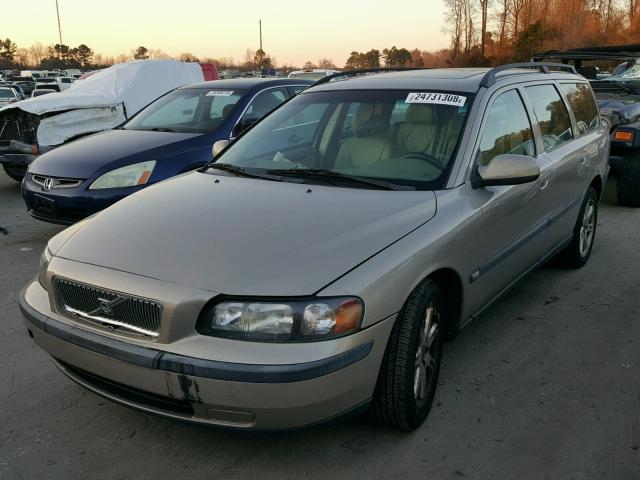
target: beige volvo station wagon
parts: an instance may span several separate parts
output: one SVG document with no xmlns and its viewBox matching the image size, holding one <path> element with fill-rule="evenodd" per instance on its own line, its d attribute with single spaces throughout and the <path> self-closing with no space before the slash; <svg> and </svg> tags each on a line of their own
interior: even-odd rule
<svg viewBox="0 0 640 480">
<path fill-rule="evenodd" d="M 283 429 L 310 425 L 367 410 L 381 423 L 407 431 L 419 427 L 432 407 L 445 339 L 483 311 L 530 271 L 559 254 L 570 267 L 584 266 L 591 253 L 596 231 L 598 202 L 608 175 L 609 138 L 587 81 L 565 65 L 517 64 L 490 69 L 420 70 L 326 79 L 280 107 L 230 144 L 214 145 L 215 160 L 202 169 L 145 189 L 52 238 L 43 254 L 38 277 L 22 291 L 20 302 L 28 332 L 64 374 L 88 389 L 118 403 L 171 418 L 244 429 Z"/>
</svg>

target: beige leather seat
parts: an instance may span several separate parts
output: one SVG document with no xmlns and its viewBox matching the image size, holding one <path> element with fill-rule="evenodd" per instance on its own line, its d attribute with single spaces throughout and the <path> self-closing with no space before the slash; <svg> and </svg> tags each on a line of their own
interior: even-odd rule
<svg viewBox="0 0 640 480">
<path fill-rule="evenodd" d="M 364 104 L 360 105 L 353 118 L 352 127 L 355 136 L 344 141 L 339 149 L 335 164 L 335 168 L 344 168 L 365 167 L 371 164 L 391 157 L 392 143 L 389 138 L 389 127 L 380 114 L 376 115 L 376 104 Z"/>
<path fill-rule="evenodd" d="M 425 153 L 434 157 L 437 148 L 438 136 L 440 127 L 436 113 L 436 106 L 425 104 L 412 104 L 407 108 L 406 123 L 399 125 L 397 136 L 397 142 L 398 154 L 403 155 L 414 153 Z"/>
<path fill-rule="evenodd" d="M 459 115 L 453 115 L 443 128 L 438 140 L 434 156 L 440 161 L 444 168 L 451 159 L 459 139 L 464 122 L 464 117 Z"/>
</svg>

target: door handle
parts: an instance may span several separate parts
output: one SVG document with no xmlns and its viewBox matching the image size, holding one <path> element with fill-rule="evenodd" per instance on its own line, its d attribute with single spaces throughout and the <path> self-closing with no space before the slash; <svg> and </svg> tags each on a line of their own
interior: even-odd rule
<svg viewBox="0 0 640 480">
<path fill-rule="evenodd" d="M 549 186 L 551 178 L 551 172 L 543 172 L 540 177 L 540 190 L 544 190 Z"/>
</svg>

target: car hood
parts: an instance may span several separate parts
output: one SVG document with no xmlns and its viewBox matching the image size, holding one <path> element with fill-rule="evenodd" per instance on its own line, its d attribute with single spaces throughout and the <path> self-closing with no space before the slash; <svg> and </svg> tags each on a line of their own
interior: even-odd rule
<svg viewBox="0 0 640 480">
<path fill-rule="evenodd" d="M 625 98 L 615 99 L 598 100 L 598 105 L 602 116 L 608 117 L 611 121 L 613 126 L 621 125 L 637 122 L 640 118 L 640 103 L 637 102 L 637 95 L 628 100 L 623 99 Z"/>
<path fill-rule="evenodd" d="M 171 156 L 182 152 L 211 145 L 210 135 L 204 134 L 160 132 L 116 129 L 105 131 L 82 138 L 54 149 L 40 156 L 31 165 L 28 171 L 39 175 L 74 178 L 90 178 L 96 174 L 129 164 Z M 198 140 L 193 139 L 200 136 Z"/>
<path fill-rule="evenodd" d="M 234 295 L 293 296 L 313 294 L 432 218 L 436 211 L 436 198 L 433 192 L 368 190 L 260 180 L 194 172 L 158 184 L 128 197 L 86 222 L 55 254 L 60 257 L 219 293 Z"/>
</svg>

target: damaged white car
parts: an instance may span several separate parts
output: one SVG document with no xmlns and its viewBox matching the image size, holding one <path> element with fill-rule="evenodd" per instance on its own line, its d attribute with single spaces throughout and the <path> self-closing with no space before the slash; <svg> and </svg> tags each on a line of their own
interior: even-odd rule
<svg viewBox="0 0 640 480">
<path fill-rule="evenodd" d="M 29 165 L 38 155 L 79 137 L 118 126 L 160 96 L 180 86 L 202 81 L 219 79 L 215 65 L 181 62 L 170 60 L 142 60 L 118 64 L 97 73 L 82 81 L 73 83 L 69 89 L 63 92 L 21 101 L 0 109 L 0 162 L 8 175 L 15 180 L 21 181 Z"/>
</svg>

